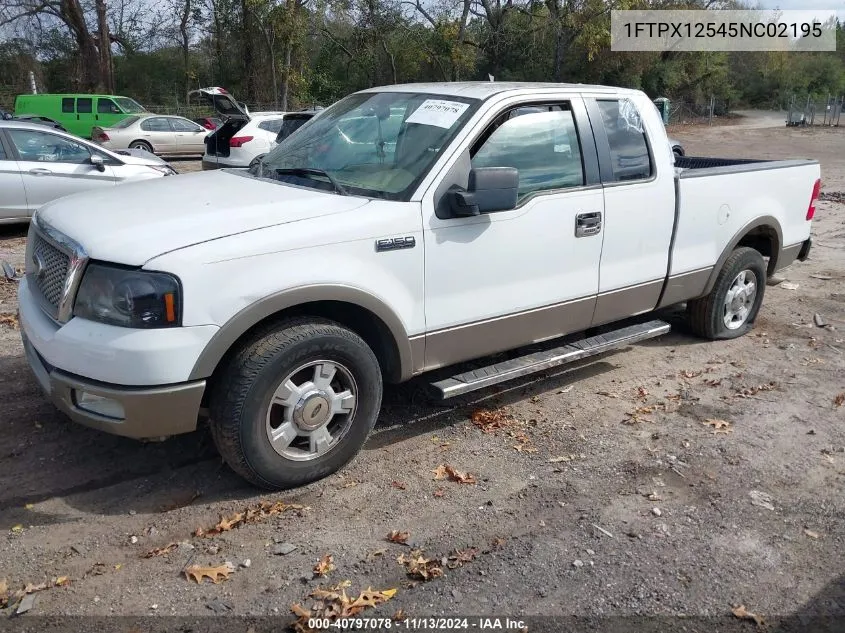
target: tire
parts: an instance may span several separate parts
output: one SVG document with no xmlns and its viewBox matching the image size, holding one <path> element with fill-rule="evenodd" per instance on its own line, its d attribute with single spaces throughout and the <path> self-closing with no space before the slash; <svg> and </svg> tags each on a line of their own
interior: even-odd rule
<svg viewBox="0 0 845 633">
<path fill-rule="evenodd" d="M 710 340 L 731 339 L 744 335 L 751 329 L 761 306 L 766 286 L 766 267 L 762 255 L 752 248 L 742 247 L 735 250 L 727 259 L 717 277 L 712 290 L 708 295 L 688 302 L 688 312 L 690 328 L 697 335 Z M 753 297 L 749 291 L 748 282 L 754 283 Z M 734 292 L 735 296 L 728 306 L 729 292 Z M 741 273 L 745 273 L 744 278 L 740 279 Z M 748 279 L 753 274 L 753 280 Z"/>
<path fill-rule="evenodd" d="M 273 490 L 297 487 L 330 475 L 344 466 L 359 452 L 378 417 L 383 389 L 382 374 L 374 353 L 358 335 L 335 322 L 313 318 L 298 318 L 285 321 L 259 333 L 232 356 L 213 384 L 209 403 L 212 436 L 222 457 L 235 472 L 254 485 Z M 316 427 L 325 417 L 324 431 Z M 271 441 L 271 433 L 280 437 L 275 443 Z M 297 391 L 284 385 L 293 384 Z"/>
<path fill-rule="evenodd" d="M 130 143 L 129 148 L 132 149 L 141 149 L 146 151 L 150 153 L 154 153 L 153 149 L 151 145 L 145 141 L 136 140 Z"/>
<path fill-rule="evenodd" d="M 683 149 L 679 146 L 676 146 L 672 148 L 673 152 L 676 157 L 684 157 L 685 153 Z"/>
</svg>

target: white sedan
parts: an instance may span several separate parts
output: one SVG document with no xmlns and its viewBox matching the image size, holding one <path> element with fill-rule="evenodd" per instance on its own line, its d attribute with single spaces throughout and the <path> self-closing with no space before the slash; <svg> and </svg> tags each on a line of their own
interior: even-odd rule
<svg viewBox="0 0 845 633">
<path fill-rule="evenodd" d="M 134 150 L 110 151 L 72 135 L 36 124 L 11 121 L 0 121 L 0 224 L 27 222 L 34 212 L 46 203 L 58 198 L 82 191 L 113 186 L 120 183 L 163 177 L 176 174 L 175 170 L 163 160 L 147 152 Z"/>
<path fill-rule="evenodd" d="M 140 149 L 159 155 L 175 156 L 202 155 L 205 150 L 205 138 L 210 131 L 193 121 L 179 116 L 169 115 L 141 114 L 127 117 L 111 127 L 103 128 L 96 126 L 92 129 L 92 139 L 106 148 L 111 150 L 128 149 Z"/>
</svg>

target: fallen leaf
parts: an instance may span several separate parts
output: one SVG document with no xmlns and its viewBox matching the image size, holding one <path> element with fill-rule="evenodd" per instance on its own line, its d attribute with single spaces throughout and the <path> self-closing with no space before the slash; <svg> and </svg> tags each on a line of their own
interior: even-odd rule
<svg viewBox="0 0 845 633">
<path fill-rule="evenodd" d="M 682 370 L 680 373 L 681 376 L 688 379 L 697 377 L 702 374 L 702 370 Z"/>
<path fill-rule="evenodd" d="M 642 400 L 644 400 L 648 397 L 649 393 L 649 392 L 645 387 L 641 386 L 640 385 L 637 389 L 637 397 Z"/>
<path fill-rule="evenodd" d="M 492 546 L 494 549 L 498 549 L 502 547 L 506 544 L 506 539 L 501 537 L 495 537 L 492 542 Z"/>
<path fill-rule="evenodd" d="M 394 481 L 391 484 L 392 487 L 399 490 L 406 490 L 406 485 L 404 482 Z"/>
<path fill-rule="evenodd" d="M 7 579 L 3 578 L 5 579 L 0 580 L 0 608 L 5 608 L 8 604 L 9 600 Z"/>
<path fill-rule="evenodd" d="M 200 585 L 207 576 L 214 584 L 218 584 L 224 580 L 227 580 L 230 574 L 235 571 L 234 565 L 230 563 L 226 563 L 218 566 L 206 566 L 192 565 L 185 568 L 183 572 L 188 579 L 192 579 Z"/>
<path fill-rule="evenodd" d="M 18 317 L 14 314 L 2 314 L 0 317 L 0 325 L 6 325 L 13 329 L 17 329 L 19 326 Z"/>
<path fill-rule="evenodd" d="M 732 425 L 730 422 L 720 419 L 707 419 L 701 424 L 712 426 L 714 430 L 713 431 L 714 434 L 727 434 L 733 432 Z"/>
<path fill-rule="evenodd" d="M 574 458 L 573 454 L 568 456 L 561 456 L 550 458 L 547 463 L 559 463 L 572 461 Z"/>
<path fill-rule="evenodd" d="M 434 491 L 433 496 L 436 498 L 441 498 L 445 495 L 445 491 L 443 488 L 439 488 Z"/>
<path fill-rule="evenodd" d="M 463 550 L 455 550 L 448 558 L 447 566 L 451 569 L 455 569 L 462 566 L 464 563 L 472 562 L 479 552 L 476 548 L 468 548 Z"/>
<path fill-rule="evenodd" d="M 477 480 L 474 475 L 460 471 L 450 465 L 446 464 L 438 466 L 433 472 L 434 474 L 434 480 L 448 479 L 454 482 L 466 484 L 476 484 Z"/>
<path fill-rule="evenodd" d="M 480 409 L 472 412 L 469 416 L 473 424 L 483 432 L 488 434 L 495 433 L 496 430 L 510 426 L 516 423 L 516 420 L 509 416 L 501 409 L 492 410 L 488 409 Z"/>
<path fill-rule="evenodd" d="M 397 558 L 397 562 L 405 567 L 409 577 L 425 581 L 429 581 L 442 576 L 444 573 L 439 561 L 425 558 L 422 554 L 422 550 L 414 550 L 408 555 L 402 554 Z"/>
<path fill-rule="evenodd" d="M 834 399 L 834 405 L 838 407 L 842 406 L 845 402 L 845 392 L 838 394 Z"/>
<path fill-rule="evenodd" d="M 816 532 L 812 530 L 808 529 L 804 529 L 804 531 L 805 535 L 811 538 L 816 539 L 820 538 L 820 535 Z"/>
<path fill-rule="evenodd" d="M 324 577 L 336 568 L 333 562 L 333 555 L 327 554 L 318 560 L 313 569 L 314 577 Z"/>
<path fill-rule="evenodd" d="M 346 593 L 345 589 L 352 584 L 348 580 L 340 585 L 334 587 L 314 589 L 309 597 L 315 600 L 310 608 L 297 604 L 291 605 L 291 611 L 297 618 L 293 625 L 293 630 L 299 633 L 310 633 L 314 630 L 310 626 L 313 619 L 325 619 L 335 623 L 338 619 L 353 617 L 359 614 L 366 609 L 374 607 L 387 601 L 394 597 L 397 589 L 388 589 L 380 591 L 374 591 L 370 586 L 354 598 L 350 598 Z"/>
<path fill-rule="evenodd" d="M 24 530 L 23 526 L 21 524 L 17 524 L 12 527 L 10 531 L 15 534 L 18 534 L 23 532 Z"/>
<path fill-rule="evenodd" d="M 391 542 L 399 544 L 406 544 L 410 536 L 410 532 L 406 531 L 393 530 L 387 535 L 386 539 Z"/>
<path fill-rule="evenodd" d="M 350 488 L 354 487 L 358 485 L 357 481 L 352 480 L 348 482 L 347 482 L 342 485 L 342 488 Z"/>
<path fill-rule="evenodd" d="M 733 607 L 732 612 L 735 617 L 742 620 L 752 620 L 759 626 L 764 626 L 765 623 L 762 617 L 748 611 L 745 606 L 740 604 Z"/>
<path fill-rule="evenodd" d="M 405 615 L 404 610 L 400 609 L 396 611 L 392 617 L 393 621 L 401 621 L 405 619 Z"/>
<path fill-rule="evenodd" d="M 177 543 L 172 542 L 162 547 L 155 548 L 144 553 L 141 557 L 146 559 L 161 556 L 169 553 L 174 550 L 178 547 Z"/>
<path fill-rule="evenodd" d="M 193 535 L 197 537 L 209 537 L 249 524 L 259 522 L 270 516 L 277 515 L 289 511 L 300 513 L 308 508 L 295 504 L 287 504 L 280 501 L 275 502 L 261 501 L 241 511 L 228 517 L 222 516 L 219 522 L 214 527 L 207 529 L 197 528 Z"/>
<path fill-rule="evenodd" d="M 70 578 L 66 576 L 59 576 L 53 581 L 54 586 L 66 586 L 70 584 Z"/>
</svg>

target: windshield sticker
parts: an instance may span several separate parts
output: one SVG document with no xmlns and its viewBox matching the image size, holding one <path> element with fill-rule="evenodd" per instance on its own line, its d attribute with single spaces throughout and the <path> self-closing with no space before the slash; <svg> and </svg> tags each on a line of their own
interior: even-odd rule
<svg viewBox="0 0 845 633">
<path fill-rule="evenodd" d="M 469 106 L 469 104 L 454 101 L 442 100 L 428 99 L 421 104 L 406 121 L 406 123 L 414 123 L 439 127 L 448 129 L 455 123 Z"/>
</svg>

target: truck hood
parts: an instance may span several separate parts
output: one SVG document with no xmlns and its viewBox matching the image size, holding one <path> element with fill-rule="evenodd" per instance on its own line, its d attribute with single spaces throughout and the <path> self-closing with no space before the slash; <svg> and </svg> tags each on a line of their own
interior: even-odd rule
<svg viewBox="0 0 845 633">
<path fill-rule="evenodd" d="M 270 182 L 226 170 L 167 177 L 120 185 L 99 191 L 79 193 L 59 199 L 38 211 L 38 221 L 49 225 L 78 242 L 92 259 L 138 266 L 161 254 L 219 238 L 267 227 L 348 211 L 366 204 L 368 200 Z"/>
</svg>

